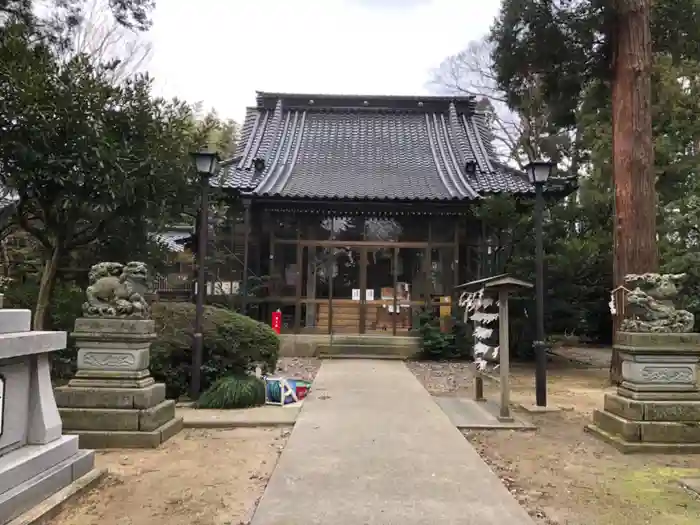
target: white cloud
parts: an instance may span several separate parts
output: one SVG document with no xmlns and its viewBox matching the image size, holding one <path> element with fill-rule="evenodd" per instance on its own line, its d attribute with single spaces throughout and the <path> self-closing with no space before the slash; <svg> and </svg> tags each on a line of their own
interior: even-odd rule
<svg viewBox="0 0 700 525">
<path fill-rule="evenodd" d="M 256 90 L 291 92 L 354 94 L 422 94 L 431 68 L 436 67 L 443 58 L 462 49 L 470 41 L 486 33 L 499 7 L 499 0 L 483 0 L 478 5 L 460 0 L 405 0 L 359 0 L 198 0 L 194 5 L 186 0 L 163 0 L 158 3 L 151 35 L 155 50 L 150 69 L 156 80 L 156 88 L 162 95 L 179 97 L 192 102 L 201 101 L 208 107 L 214 107 L 224 116 L 242 119 L 245 106 L 253 104 Z"/>
</svg>

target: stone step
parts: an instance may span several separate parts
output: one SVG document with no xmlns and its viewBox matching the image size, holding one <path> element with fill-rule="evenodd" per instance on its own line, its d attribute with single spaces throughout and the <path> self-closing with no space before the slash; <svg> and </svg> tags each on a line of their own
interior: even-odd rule
<svg viewBox="0 0 700 525">
<path fill-rule="evenodd" d="M 350 354 L 340 353 L 336 354 L 320 353 L 319 356 L 320 359 L 359 359 L 382 360 L 405 360 L 408 358 L 405 356 L 394 354 L 389 354 L 385 355 L 379 354 Z"/>
<path fill-rule="evenodd" d="M 0 465 L 0 495 L 14 487 L 29 480 L 49 468 L 60 463 L 78 452 L 78 439 L 73 436 L 64 436 L 46 445 L 29 445 L 3 455 Z"/>
<path fill-rule="evenodd" d="M 359 336 L 355 334 L 346 334 L 348 335 L 336 336 L 333 337 L 333 345 L 380 346 L 408 348 L 419 350 L 420 346 L 420 340 L 413 337 L 385 335 L 377 335 L 371 334 Z"/>
<path fill-rule="evenodd" d="M 92 470 L 94 466 L 94 452 L 90 450 L 80 450 L 71 456 L 23 482 L 17 484 L 11 489 L 0 494 L 0 523 L 6 523 L 32 508 Z"/>
<path fill-rule="evenodd" d="M 418 351 L 409 346 L 366 344 L 361 345 L 342 343 L 336 343 L 332 344 L 319 344 L 317 348 L 318 355 L 332 355 L 375 356 L 382 356 L 393 355 L 403 357 L 401 358 L 411 357 Z"/>
</svg>

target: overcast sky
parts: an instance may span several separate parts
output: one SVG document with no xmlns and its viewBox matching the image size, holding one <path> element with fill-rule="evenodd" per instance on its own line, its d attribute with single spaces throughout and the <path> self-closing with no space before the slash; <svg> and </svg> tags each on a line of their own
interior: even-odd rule
<svg viewBox="0 0 700 525">
<path fill-rule="evenodd" d="M 156 90 L 163 95 L 180 97 L 191 102 L 202 101 L 206 107 L 214 107 L 223 116 L 241 120 L 246 106 L 254 104 L 255 90 L 288 92 L 351 94 L 427 94 L 426 85 L 430 72 L 443 58 L 464 48 L 468 42 L 486 33 L 500 5 L 498 0 L 158 0 L 150 37 L 155 49 L 149 67 L 156 80 Z"/>
</svg>

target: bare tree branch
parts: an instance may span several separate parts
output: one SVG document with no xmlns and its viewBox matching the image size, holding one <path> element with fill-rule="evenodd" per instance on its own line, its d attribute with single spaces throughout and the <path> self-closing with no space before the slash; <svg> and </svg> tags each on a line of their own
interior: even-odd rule
<svg viewBox="0 0 700 525">
<path fill-rule="evenodd" d="M 112 80 L 117 83 L 135 74 L 145 72 L 153 52 L 153 46 L 146 33 L 120 24 L 113 12 L 110 0 L 86 0 L 80 24 L 74 28 L 70 29 L 72 46 L 65 53 L 65 58 L 69 59 L 78 54 L 84 54 L 91 57 L 96 62 L 109 65 L 109 74 Z"/>
<path fill-rule="evenodd" d="M 437 93 L 473 96 L 479 100 L 480 109 L 490 116 L 493 138 L 494 151 L 502 162 L 515 161 L 522 165 L 521 139 L 524 131 L 522 119 L 507 107 L 505 94 L 498 89 L 495 75 L 493 71 L 491 59 L 491 44 L 484 39 L 469 43 L 466 49 L 445 59 L 432 73 L 429 85 Z"/>
</svg>

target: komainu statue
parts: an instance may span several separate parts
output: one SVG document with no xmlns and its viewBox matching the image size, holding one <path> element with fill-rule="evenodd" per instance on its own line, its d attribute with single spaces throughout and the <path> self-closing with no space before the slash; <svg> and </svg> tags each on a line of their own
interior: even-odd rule
<svg viewBox="0 0 700 525">
<path fill-rule="evenodd" d="M 86 291 L 86 301 L 82 307 L 84 317 L 123 318 L 148 319 L 150 315 L 149 308 L 143 296 L 147 290 L 148 280 L 147 264 L 133 260 L 125 265 L 113 262 L 101 262 L 91 267 L 89 274 L 89 285 Z"/>
<path fill-rule="evenodd" d="M 630 316 L 621 323 L 621 330 L 628 332 L 683 333 L 692 332 L 694 324 L 694 315 L 686 310 L 679 310 L 675 308 L 672 302 L 679 292 L 678 285 L 685 278 L 685 274 L 663 274 L 648 273 L 640 275 L 632 274 L 625 276 L 625 283 L 630 290 L 626 297 L 626 303 Z"/>
</svg>

